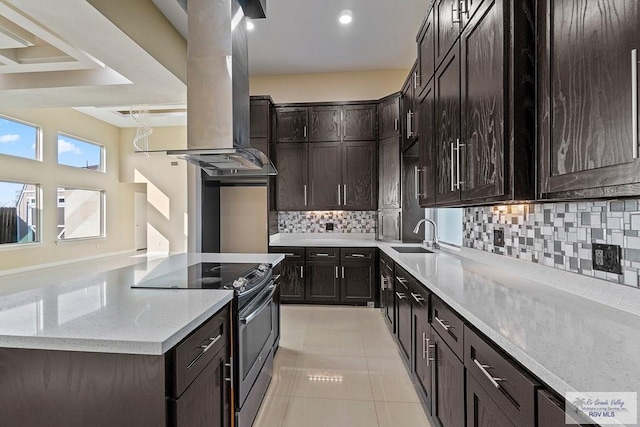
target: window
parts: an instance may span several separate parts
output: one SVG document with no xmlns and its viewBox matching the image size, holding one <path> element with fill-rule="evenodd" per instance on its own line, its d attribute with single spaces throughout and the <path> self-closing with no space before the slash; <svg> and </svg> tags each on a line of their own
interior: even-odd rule
<svg viewBox="0 0 640 427">
<path fill-rule="evenodd" d="M 0 181 L 0 244 L 22 243 L 31 243 L 39 241 L 39 186 L 32 184 L 9 182 Z"/>
<path fill-rule="evenodd" d="M 437 210 L 437 219 L 440 241 L 461 247 L 463 243 L 463 208 L 441 208 Z"/>
<path fill-rule="evenodd" d="M 40 148 L 40 129 L 36 126 L 17 121 L 4 117 L 0 117 L 0 154 L 21 157 L 35 160 L 39 160 Z"/>
<path fill-rule="evenodd" d="M 104 200 L 104 194 L 102 191 L 70 188 L 58 188 L 58 224 L 57 235 L 59 240 L 64 240 L 84 238 L 99 237 L 103 236 Z"/>
<path fill-rule="evenodd" d="M 104 171 L 103 162 L 103 156 L 104 147 L 98 144 L 82 140 L 63 134 L 58 133 L 58 164 L 79 168 L 100 171 Z"/>
</svg>

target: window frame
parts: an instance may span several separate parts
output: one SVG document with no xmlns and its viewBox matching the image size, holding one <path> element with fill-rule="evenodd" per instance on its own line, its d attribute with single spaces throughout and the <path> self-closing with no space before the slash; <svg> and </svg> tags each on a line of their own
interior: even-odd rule
<svg viewBox="0 0 640 427">
<path fill-rule="evenodd" d="M 43 202 L 43 195 L 42 186 L 40 183 L 15 181 L 8 179 L 0 178 L 0 182 L 4 183 L 24 185 L 31 185 L 35 186 L 35 193 L 37 217 L 35 223 L 36 229 L 35 238 L 33 242 L 20 243 L 20 242 L 0 244 L 0 251 L 7 250 L 12 250 L 43 245 L 44 241 L 43 225 L 44 223 L 43 219 L 44 215 Z"/>
<path fill-rule="evenodd" d="M 56 210 L 56 238 L 55 240 L 56 244 L 61 244 L 86 241 L 91 240 L 104 240 L 107 238 L 106 227 L 106 211 L 107 207 L 106 194 L 106 190 L 79 186 L 67 186 L 59 184 L 55 187 L 56 191 L 56 202 L 55 206 Z M 57 234 L 57 228 L 59 224 L 57 224 L 57 218 L 59 206 L 59 200 L 58 193 L 61 188 L 65 190 L 73 190 L 92 191 L 100 193 L 100 235 L 71 238 L 59 238 Z M 66 197 L 65 198 L 65 208 L 67 204 Z"/>
<path fill-rule="evenodd" d="M 12 154 L 4 153 L 0 152 L 0 156 L 4 156 L 13 158 L 42 162 L 43 160 L 43 131 L 42 126 L 23 120 L 18 119 L 13 117 L 2 114 L 0 114 L 0 119 L 6 120 L 22 125 L 34 128 L 36 129 L 35 154 L 35 158 L 24 157 Z"/>
<path fill-rule="evenodd" d="M 59 131 L 56 134 L 56 164 L 59 166 L 88 171 L 102 173 L 106 173 L 106 149 L 105 145 L 85 138 L 75 136 L 71 134 Z M 94 170 L 83 167 L 81 167 L 60 163 L 59 154 L 59 142 L 61 138 L 69 138 L 76 141 L 87 144 L 96 146 L 100 148 L 100 163 L 99 168 Z M 73 187 L 76 189 L 83 189 L 79 188 Z"/>
</svg>

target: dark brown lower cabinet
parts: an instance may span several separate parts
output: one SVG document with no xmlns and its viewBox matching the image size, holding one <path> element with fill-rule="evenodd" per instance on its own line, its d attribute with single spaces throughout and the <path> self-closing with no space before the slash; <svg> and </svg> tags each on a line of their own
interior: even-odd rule
<svg viewBox="0 0 640 427">
<path fill-rule="evenodd" d="M 411 306 L 411 302 L 409 299 L 410 291 L 408 285 L 408 280 L 402 275 L 403 273 L 397 271 L 399 267 L 396 267 L 395 293 L 396 313 L 396 332 L 400 346 L 408 360 L 411 360 L 412 344 L 412 327 Z"/>
<path fill-rule="evenodd" d="M 352 303 L 365 303 L 370 301 L 374 301 L 375 297 L 374 276 L 375 278 L 375 264 L 372 262 L 343 262 L 341 266 L 341 275 L 340 298 L 341 302 Z"/>
<path fill-rule="evenodd" d="M 381 284 L 380 297 L 383 314 L 389 325 L 392 333 L 395 333 L 395 299 L 394 288 L 395 290 L 394 281 L 394 261 L 382 253 L 380 255 L 380 276 Z"/>
<path fill-rule="evenodd" d="M 305 266 L 306 282 L 306 289 L 305 298 L 307 302 L 339 302 L 339 267 L 337 262 L 327 261 L 307 261 Z"/>
<path fill-rule="evenodd" d="M 466 387 L 467 401 L 467 427 L 516 427 L 499 408 L 498 406 L 467 371 L 467 383 Z"/>
<path fill-rule="evenodd" d="M 433 360 L 431 353 L 431 349 L 433 345 L 431 341 L 431 330 L 429 320 L 429 310 L 430 296 L 428 291 L 416 281 L 413 279 L 411 296 L 412 302 L 413 342 L 413 368 L 419 384 L 427 398 L 427 407 L 431 411 L 432 381 L 432 371 L 431 367 Z"/>
<path fill-rule="evenodd" d="M 304 271 L 305 265 L 304 261 L 285 261 L 281 263 L 281 302 L 303 302 L 305 299 L 305 284 Z"/>
<path fill-rule="evenodd" d="M 229 359 L 227 345 L 214 356 L 214 357 L 187 390 L 178 399 L 169 401 L 174 409 L 173 413 L 174 417 L 172 425 L 176 427 L 213 426 L 222 426 L 226 427 L 230 425 L 231 417 L 230 392 L 229 382 L 225 379 L 228 374 L 230 367 L 225 366 Z"/>
<path fill-rule="evenodd" d="M 431 333 L 431 337 L 434 347 L 431 354 L 435 360 L 433 360 L 433 378 L 432 417 L 439 422 L 442 427 L 464 427 L 465 423 L 465 371 L 463 363 L 448 346 L 442 338 L 432 328 Z"/>
</svg>

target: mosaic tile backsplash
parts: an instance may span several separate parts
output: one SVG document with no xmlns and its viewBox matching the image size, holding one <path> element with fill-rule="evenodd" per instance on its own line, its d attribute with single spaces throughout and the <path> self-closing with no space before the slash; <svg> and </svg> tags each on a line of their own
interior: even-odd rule
<svg viewBox="0 0 640 427">
<path fill-rule="evenodd" d="M 640 270 L 640 213 L 638 200 L 604 201 L 534 204 L 466 208 L 463 221 L 464 235 L 464 246 L 505 255 L 617 283 L 638 287 Z M 623 248 L 621 261 L 623 274 L 619 275 L 592 269 L 592 243 L 602 243 L 619 245 Z M 504 247 L 498 247 L 493 245 L 493 231 L 498 228 L 504 229 Z"/>
<path fill-rule="evenodd" d="M 311 233 L 374 233 L 376 228 L 377 220 L 377 211 L 288 211 L 288 212 L 278 212 L 278 228 L 280 233 L 300 233 L 304 232 Z M 334 226 L 333 231 L 326 231 L 326 223 L 332 223 Z"/>
</svg>

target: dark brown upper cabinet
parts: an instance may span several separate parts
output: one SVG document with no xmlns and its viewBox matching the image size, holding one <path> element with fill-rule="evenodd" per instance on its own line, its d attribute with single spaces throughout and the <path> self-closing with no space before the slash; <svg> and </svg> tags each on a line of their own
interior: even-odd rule
<svg viewBox="0 0 640 427">
<path fill-rule="evenodd" d="M 309 142 L 365 141 L 377 139 L 377 106 L 374 104 L 365 104 L 363 105 L 324 105 L 309 107 L 311 127 Z"/>
<path fill-rule="evenodd" d="M 434 81 L 435 85 L 435 130 L 434 134 L 437 166 L 436 199 L 437 204 L 460 203 L 460 193 L 458 185 L 460 168 L 459 169 L 460 123 L 460 63 L 459 44 L 449 53 L 436 72 Z"/>
<path fill-rule="evenodd" d="M 382 99 L 378 106 L 378 116 L 379 138 L 381 140 L 400 135 L 400 94 L 394 94 Z"/>
<path fill-rule="evenodd" d="M 316 210 L 324 210 L 341 209 L 342 205 L 343 190 L 342 183 L 342 160 L 341 143 L 329 142 L 321 142 L 317 143 L 309 144 L 309 208 Z"/>
<path fill-rule="evenodd" d="M 377 199 L 376 148 L 375 142 L 367 141 L 359 141 L 355 142 L 344 142 L 341 148 L 342 152 L 342 181 L 343 185 L 342 208 L 348 210 L 375 210 L 377 207 Z"/>
<path fill-rule="evenodd" d="M 377 106 L 374 104 L 370 105 L 347 105 L 343 107 L 343 124 L 342 141 L 374 141 L 378 138 L 377 129 Z"/>
<path fill-rule="evenodd" d="M 269 96 L 252 96 L 250 99 L 250 147 L 258 149 L 270 157 L 274 154 L 271 151 L 272 133 L 274 117 L 274 112 L 272 100 Z"/>
<path fill-rule="evenodd" d="M 417 182 L 417 196 L 421 207 L 433 206 L 436 201 L 435 186 L 437 164 L 435 156 L 436 145 L 435 118 L 435 88 L 434 81 L 430 80 L 426 87 L 420 102 L 419 111 L 420 116 L 419 163 L 418 168 L 415 172 L 415 178 Z"/>
<path fill-rule="evenodd" d="M 308 107 L 276 107 L 276 142 L 280 143 L 293 142 L 307 142 L 309 132 Z"/>
<path fill-rule="evenodd" d="M 400 209 L 401 196 L 400 175 L 401 171 L 400 148 L 399 136 L 392 136 L 379 141 L 379 190 L 379 209 Z"/>
<path fill-rule="evenodd" d="M 436 205 L 459 206 L 503 201 L 528 200 L 534 199 L 535 143 L 534 37 L 533 6 L 532 0 L 510 3 L 505 0 L 475 2 L 461 36 L 436 70 L 434 82 L 435 121 L 433 135 L 436 142 L 431 142 L 428 134 L 421 138 L 421 144 L 435 145 L 436 173 Z M 421 190 L 425 195 L 421 203 L 425 208 L 434 204 L 427 191 Z M 423 153 L 427 154 L 428 147 L 423 147 Z"/>
<path fill-rule="evenodd" d="M 309 139 L 310 142 L 330 142 L 341 141 L 343 127 L 341 118 L 343 114 L 341 107 L 337 106 L 318 106 L 309 108 L 311 127 Z"/>
<path fill-rule="evenodd" d="M 435 27 L 434 31 L 435 41 L 434 50 L 435 48 L 435 61 L 436 67 L 443 62 L 448 53 L 455 44 L 460 34 L 462 22 L 462 11 L 461 7 L 465 1 L 455 0 L 437 0 L 434 5 L 434 11 Z"/>
<path fill-rule="evenodd" d="M 326 142 L 309 144 L 309 209 L 320 210 L 342 209 L 349 210 L 375 210 L 377 206 L 376 195 L 377 191 L 376 156 L 375 142 L 366 141 L 340 143 Z"/>
<path fill-rule="evenodd" d="M 633 0 L 602 0 L 596 4 L 583 0 L 550 2 L 537 0 L 539 37 L 538 52 L 538 110 L 539 144 L 538 197 L 542 199 L 565 198 L 589 198 L 640 195 L 637 184 L 640 180 L 640 161 L 638 157 L 638 77 L 637 73 L 640 44 L 640 2 Z"/>
<path fill-rule="evenodd" d="M 308 168 L 309 144 L 291 143 L 283 143 L 278 144 L 276 158 L 276 167 L 278 171 L 277 182 L 277 203 L 278 209 L 283 211 L 292 210 L 304 210 L 308 209 L 309 196 L 308 179 Z"/>
<path fill-rule="evenodd" d="M 402 144 L 402 151 L 408 149 L 417 139 L 419 135 L 418 129 L 419 123 L 419 116 L 418 107 L 419 109 L 417 80 L 416 76 L 418 71 L 418 65 L 417 60 L 402 88 L 401 102 L 402 110 L 402 119 L 403 123 L 402 128 L 403 135 Z"/>
<path fill-rule="evenodd" d="M 433 77 L 435 70 L 435 49 L 434 40 L 435 42 L 434 31 L 435 27 L 434 22 L 434 10 L 432 9 L 427 16 L 421 27 L 417 37 L 418 55 L 418 68 L 416 71 L 416 89 L 418 93 L 418 98 L 422 97 L 424 92 L 427 88 L 429 82 Z"/>
</svg>

